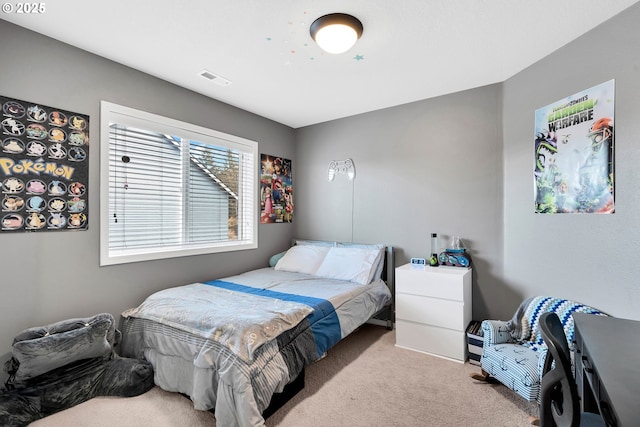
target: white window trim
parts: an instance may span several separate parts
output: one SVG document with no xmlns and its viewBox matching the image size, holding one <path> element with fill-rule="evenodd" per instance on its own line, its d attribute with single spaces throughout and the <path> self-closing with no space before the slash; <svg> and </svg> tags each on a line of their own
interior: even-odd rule
<svg viewBox="0 0 640 427">
<path fill-rule="evenodd" d="M 205 142 L 211 138 L 223 139 L 243 147 L 244 151 L 252 152 L 254 161 L 254 171 L 258 172 L 258 146 L 257 142 L 192 124 L 101 100 L 101 111 L 100 210 L 100 265 L 103 266 L 135 262 L 214 253 L 253 249 L 258 248 L 258 219 L 259 215 L 258 198 L 258 178 L 252 179 L 253 192 L 254 214 L 252 220 L 252 238 L 247 241 L 237 243 L 232 241 L 212 244 L 194 245 L 188 248 L 168 248 L 146 249 L 140 253 L 132 253 L 124 255 L 110 254 L 109 247 L 109 181 L 110 177 L 109 162 L 109 127 L 110 123 L 118 123 L 146 129 L 151 125 L 153 131 L 175 134 L 178 128 L 182 137 Z"/>
</svg>

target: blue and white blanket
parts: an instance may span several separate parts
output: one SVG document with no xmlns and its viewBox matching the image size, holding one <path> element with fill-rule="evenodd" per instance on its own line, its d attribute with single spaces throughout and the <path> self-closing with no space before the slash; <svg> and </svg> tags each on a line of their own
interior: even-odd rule
<svg viewBox="0 0 640 427">
<path fill-rule="evenodd" d="M 264 426 L 261 413 L 267 407 L 274 392 L 279 392 L 302 371 L 304 366 L 317 360 L 332 346 L 370 318 L 390 301 L 392 295 L 382 280 L 366 285 L 265 268 L 210 282 L 187 285 L 161 291 L 151 296 L 140 305 L 123 313 L 121 329 L 123 333 L 122 352 L 130 357 L 144 357 L 154 365 L 156 384 L 166 390 L 190 395 L 196 409 L 207 410 L 214 408 L 217 422 L 226 426 Z"/>
<path fill-rule="evenodd" d="M 293 327 L 313 311 L 312 307 L 304 304 L 283 299 L 260 295 L 251 291 L 266 291 L 222 281 L 214 281 L 205 284 L 198 283 L 167 289 L 151 295 L 139 306 L 122 314 L 126 317 L 131 316 L 158 322 L 209 340 L 215 341 L 228 348 L 247 363 L 253 360 L 255 350 L 265 343 Z"/>
</svg>

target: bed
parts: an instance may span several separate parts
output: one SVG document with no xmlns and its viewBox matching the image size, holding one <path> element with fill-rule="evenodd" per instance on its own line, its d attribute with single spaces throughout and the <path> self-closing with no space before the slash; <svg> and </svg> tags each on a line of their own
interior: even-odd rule
<svg viewBox="0 0 640 427">
<path fill-rule="evenodd" d="M 288 389 L 295 392 L 304 385 L 304 367 L 322 358 L 330 348 L 367 321 L 392 325 L 393 299 L 393 249 L 382 245 L 366 245 L 347 243 L 297 240 L 290 249 L 271 258 L 270 266 L 207 282 L 178 286 L 160 291 L 148 297 L 139 306 L 122 312 L 120 328 L 123 336 L 120 350 L 123 356 L 149 360 L 154 368 L 154 382 L 164 390 L 181 393 L 190 397 L 196 410 L 213 410 L 219 426 L 262 426 L 266 417 L 287 400 Z"/>
</svg>

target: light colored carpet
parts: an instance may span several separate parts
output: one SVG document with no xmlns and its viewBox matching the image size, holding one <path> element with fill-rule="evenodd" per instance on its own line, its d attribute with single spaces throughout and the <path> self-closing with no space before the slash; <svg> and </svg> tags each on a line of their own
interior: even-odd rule
<svg viewBox="0 0 640 427">
<path fill-rule="evenodd" d="M 537 416 L 537 405 L 525 401 L 502 385 L 478 382 L 469 377 L 470 373 L 479 372 L 479 367 L 467 363 L 463 364 L 395 347 L 395 332 L 376 325 L 365 325 L 335 346 L 324 359 L 307 368 L 305 388 L 266 421 L 267 426 L 306 427 L 325 425 L 362 427 L 379 426 L 488 426 L 530 426 L 529 416 Z M 137 427 L 216 426 L 212 413 L 193 410 L 190 400 L 179 394 L 168 393 L 156 387 L 144 395 L 131 398 L 96 398 L 77 406 L 33 423 L 33 427 Z"/>
</svg>

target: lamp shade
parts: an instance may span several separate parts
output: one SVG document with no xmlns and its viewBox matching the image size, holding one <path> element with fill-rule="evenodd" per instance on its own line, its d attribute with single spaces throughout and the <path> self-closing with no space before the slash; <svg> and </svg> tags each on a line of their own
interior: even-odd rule
<svg viewBox="0 0 640 427">
<path fill-rule="evenodd" d="M 341 13 L 335 13 L 321 16 L 313 22 L 310 28 L 310 32 L 311 36 L 322 49 L 329 53 L 336 54 L 344 53 L 350 49 L 362 35 L 363 29 L 362 23 L 356 18 L 350 15 Z"/>
</svg>

